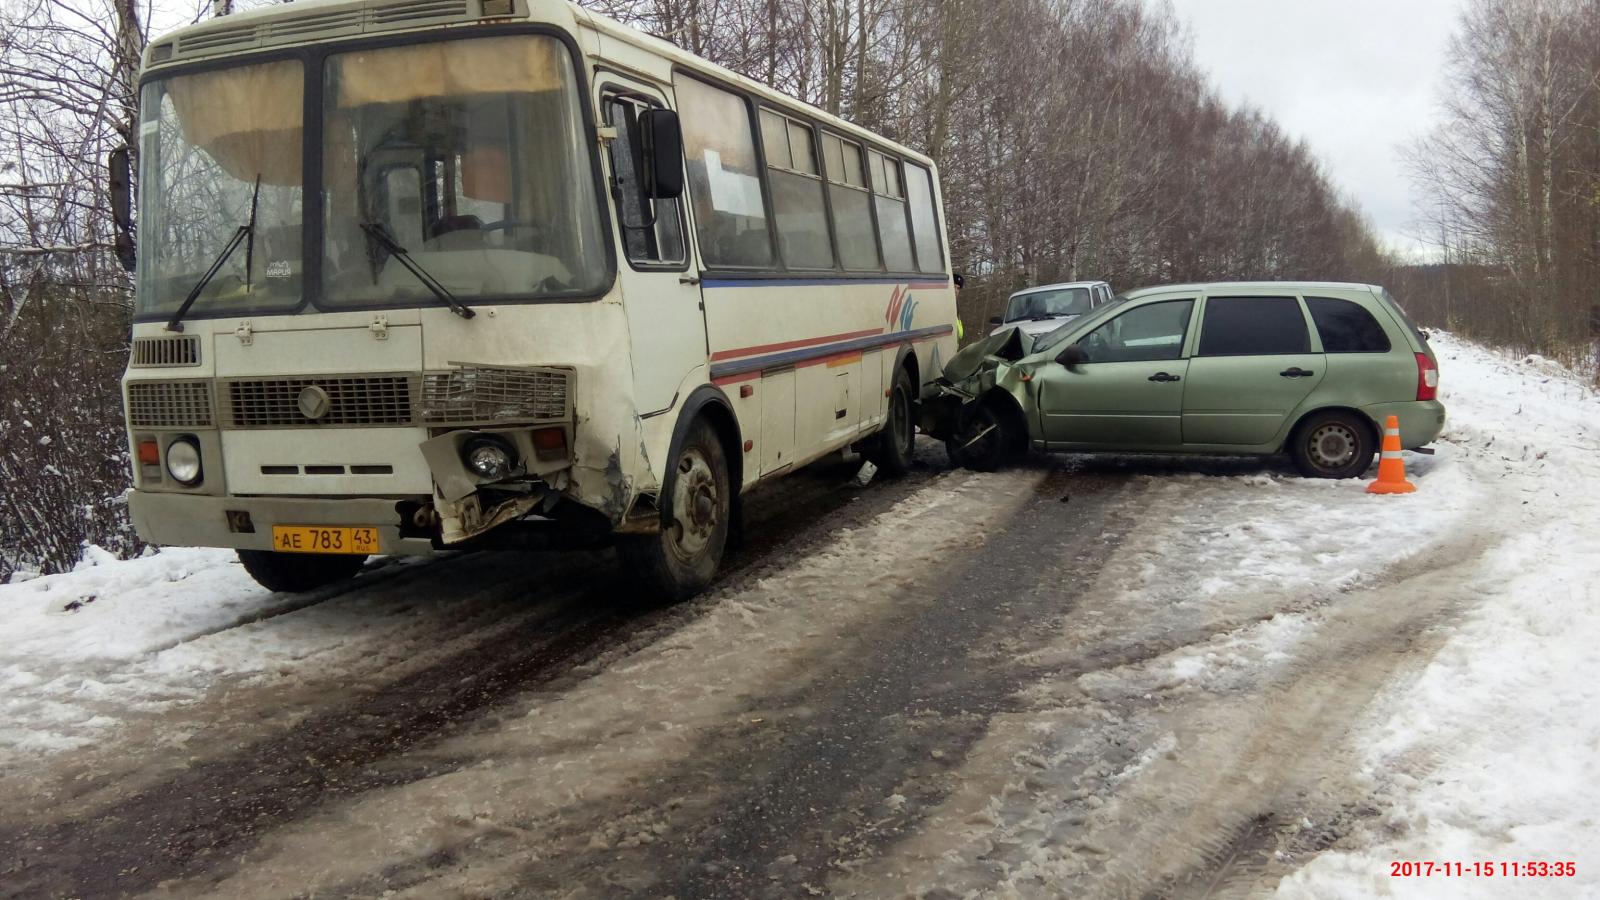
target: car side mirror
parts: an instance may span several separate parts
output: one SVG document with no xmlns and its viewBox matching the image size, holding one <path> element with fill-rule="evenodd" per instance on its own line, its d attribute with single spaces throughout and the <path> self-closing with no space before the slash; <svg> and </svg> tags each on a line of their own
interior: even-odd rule
<svg viewBox="0 0 1600 900">
<path fill-rule="evenodd" d="M 1001 317 L 997 315 L 989 317 L 989 324 L 995 326 L 1003 324 L 1003 321 Z"/>
<path fill-rule="evenodd" d="M 1073 372 L 1078 372 L 1081 364 L 1088 361 L 1088 355 L 1080 345 L 1073 343 L 1062 349 L 1055 358 L 1056 362 Z"/>
<path fill-rule="evenodd" d="M 642 143 L 643 194 L 651 199 L 676 199 L 683 193 L 684 175 L 681 126 L 677 112 L 668 109 L 652 108 L 641 113 L 639 120 Z"/>
<path fill-rule="evenodd" d="M 126 146 L 112 150 L 108 158 L 109 179 L 108 194 L 115 231 L 114 248 L 119 262 L 125 270 L 132 271 L 136 263 L 136 244 L 133 236 L 132 195 L 130 152 Z"/>
</svg>

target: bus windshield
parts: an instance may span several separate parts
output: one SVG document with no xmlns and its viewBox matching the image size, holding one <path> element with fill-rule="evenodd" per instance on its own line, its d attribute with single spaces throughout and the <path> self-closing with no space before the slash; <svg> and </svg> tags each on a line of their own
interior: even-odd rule
<svg viewBox="0 0 1600 900">
<path fill-rule="evenodd" d="M 255 221 L 248 244 L 232 253 L 195 302 L 195 311 L 224 306 L 262 310 L 294 308 L 301 300 L 303 179 L 302 154 L 303 65 L 297 60 L 284 60 L 180 76 L 146 84 L 141 97 L 138 305 L 140 313 L 172 313 L 201 279 L 240 227 Z"/>
<path fill-rule="evenodd" d="M 544 36 L 508 35 L 335 52 L 309 73 L 298 60 L 252 64 L 168 78 L 145 87 L 142 154 L 140 314 L 167 313 L 184 299 L 238 228 L 248 222 L 257 178 L 256 223 L 249 244 L 232 255 L 200 295 L 194 310 L 288 311 L 308 296 L 321 309 L 435 305 L 439 297 L 401 261 L 397 249 L 457 298 L 522 298 L 594 295 L 604 287 L 609 267 L 572 62 L 559 40 Z M 305 178 L 302 111 L 307 89 L 321 92 L 321 162 Z M 308 267 L 303 259 L 305 198 L 321 195 L 323 245 L 309 248 L 321 265 Z"/>
<path fill-rule="evenodd" d="M 1050 290 L 1041 290 L 1015 294 L 1009 300 L 1004 321 L 1010 322 L 1027 319 L 1087 314 L 1091 309 L 1090 291 L 1086 288 L 1076 287 Z"/>
</svg>

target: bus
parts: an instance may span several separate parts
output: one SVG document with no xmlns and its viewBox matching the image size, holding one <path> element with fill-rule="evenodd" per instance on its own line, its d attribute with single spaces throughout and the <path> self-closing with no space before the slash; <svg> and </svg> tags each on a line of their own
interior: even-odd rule
<svg viewBox="0 0 1600 900">
<path fill-rule="evenodd" d="M 137 140 L 109 160 L 118 252 L 137 285 L 131 356 L 123 386 L 134 481 L 128 507 L 139 535 L 155 544 L 235 548 L 247 572 L 269 590 L 304 591 L 355 575 L 369 555 L 431 554 L 445 549 L 614 547 L 648 590 L 677 600 L 712 582 L 748 489 L 852 445 L 890 476 L 910 465 L 920 392 L 956 349 L 956 306 L 936 167 L 929 158 L 622 24 L 559 0 L 304 0 L 211 19 L 150 42 L 142 63 Z"/>
</svg>

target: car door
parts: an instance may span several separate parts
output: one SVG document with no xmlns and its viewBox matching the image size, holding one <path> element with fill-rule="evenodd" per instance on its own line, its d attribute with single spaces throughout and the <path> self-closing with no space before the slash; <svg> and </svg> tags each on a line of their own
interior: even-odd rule
<svg viewBox="0 0 1600 900">
<path fill-rule="evenodd" d="M 663 96 L 656 90 L 612 75 L 600 88 L 602 117 L 614 134 L 606 143 L 606 176 L 612 196 L 620 250 L 619 278 L 629 321 L 635 400 L 639 413 L 645 417 L 671 409 L 684 377 L 696 366 L 705 364 L 708 352 L 698 277 L 690 275 L 688 250 L 679 200 L 647 200 L 641 190 L 639 114 L 646 110 L 663 105 Z"/>
<path fill-rule="evenodd" d="M 1186 445 L 1265 445 L 1276 438 L 1290 413 L 1295 411 L 1326 374 L 1324 355 L 1312 352 L 1308 322 L 1299 298 L 1293 296 L 1205 297 L 1196 349 L 1190 361 L 1184 399 L 1182 434 Z"/>
<path fill-rule="evenodd" d="M 1187 364 L 1184 352 L 1196 302 L 1191 298 L 1153 301 L 1131 308 L 1106 321 L 1077 341 L 1085 359 L 1073 369 L 1054 363 L 1042 367 L 1034 376 L 1043 437 L 1051 449 L 1143 449 L 1176 448 L 1181 442 L 1181 416 Z"/>
</svg>

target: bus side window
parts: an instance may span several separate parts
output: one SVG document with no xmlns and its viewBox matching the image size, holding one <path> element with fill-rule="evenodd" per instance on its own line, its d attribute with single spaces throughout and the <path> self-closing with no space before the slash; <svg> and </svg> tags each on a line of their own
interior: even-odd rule
<svg viewBox="0 0 1600 900">
<path fill-rule="evenodd" d="M 830 208 L 843 269 L 855 271 L 882 271 L 882 265 L 871 210 L 871 195 L 863 164 L 864 158 L 861 146 L 830 133 L 823 132 L 824 159 L 829 185 Z"/>
<path fill-rule="evenodd" d="M 943 272 L 943 260 L 930 171 L 919 165 L 908 163 L 905 168 L 907 189 L 918 267 L 923 272 Z"/>
<path fill-rule="evenodd" d="M 763 108 L 760 113 L 768 174 L 780 246 L 785 263 L 789 268 L 830 269 L 835 265 L 812 130 L 809 126 Z"/>
<path fill-rule="evenodd" d="M 915 269 L 901 179 L 900 162 L 875 151 L 869 151 L 869 170 L 871 175 L 880 241 L 888 270 L 894 272 L 909 272 Z"/>
<path fill-rule="evenodd" d="M 618 221 L 627 258 L 631 263 L 650 265 L 680 265 L 686 260 L 678 199 L 661 199 L 653 201 L 653 225 L 641 189 L 641 167 L 638 123 L 639 113 L 647 106 L 641 102 L 624 96 L 609 96 L 604 103 L 605 122 L 616 129 L 617 137 L 609 143 L 610 183 L 618 209 Z"/>
<path fill-rule="evenodd" d="M 766 268 L 773 265 L 773 249 L 766 215 L 762 176 L 757 160 L 750 107 L 744 98 L 691 77 L 679 77 L 675 85 L 682 126 L 687 179 L 702 264 L 706 267 Z"/>
</svg>

